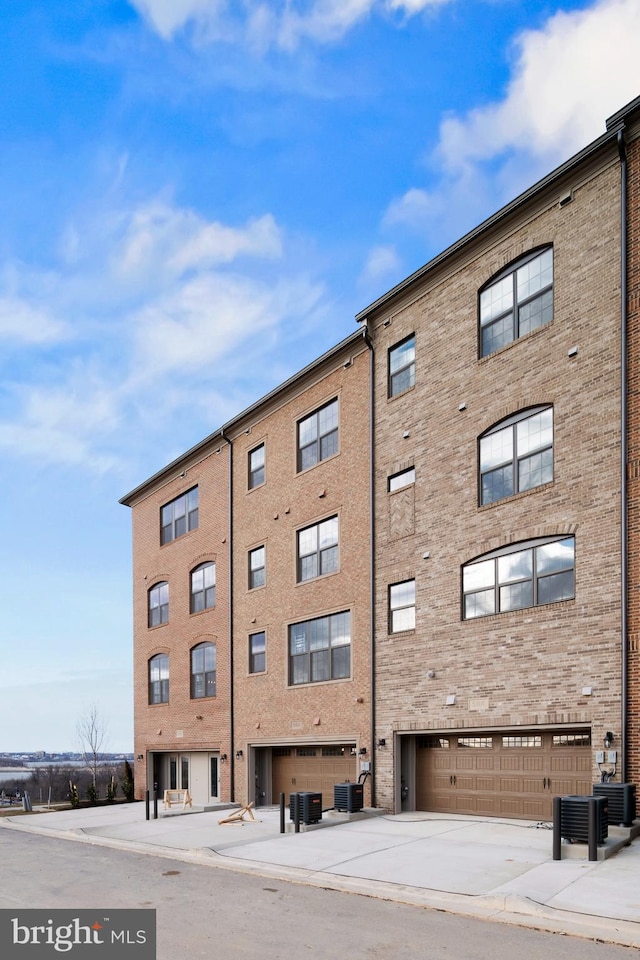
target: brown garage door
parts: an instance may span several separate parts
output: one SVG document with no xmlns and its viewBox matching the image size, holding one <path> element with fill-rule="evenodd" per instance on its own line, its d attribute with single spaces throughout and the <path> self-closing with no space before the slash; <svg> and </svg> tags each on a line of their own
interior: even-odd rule
<svg viewBox="0 0 640 960">
<path fill-rule="evenodd" d="M 323 796 L 322 805 L 325 809 L 333 804 L 333 788 L 336 783 L 357 780 L 357 770 L 356 757 L 351 755 L 351 745 L 327 745 L 329 746 L 279 747 L 272 749 L 272 803 L 277 803 L 281 792 L 285 794 L 286 802 L 289 803 L 289 793 L 303 791 L 321 792 Z"/>
<path fill-rule="evenodd" d="M 420 737 L 416 738 L 416 808 L 427 811 L 494 816 L 540 820 L 550 820 L 552 816 L 552 800 L 553 796 L 592 793 L 592 764 L 590 731 L 514 732 Z"/>
</svg>

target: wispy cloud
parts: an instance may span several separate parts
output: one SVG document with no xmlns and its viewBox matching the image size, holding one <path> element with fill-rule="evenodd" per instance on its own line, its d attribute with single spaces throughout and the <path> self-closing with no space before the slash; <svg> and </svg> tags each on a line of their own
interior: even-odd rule
<svg viewBox="0 0 640 960">
<path fill-rule="evenodd" d="M 160 36 L 168 40 L 185 27 L 192 26 L 195 40 L 200 43 L 219 41 L 230 42 L 250 42 L 263 48 L 273 46 L 290 51 L 295 49 L 305 40 L 320 44 L 334 43 L 340 40 L 358 24 L 374 14 L 388 17 L 395 14 L 405 18 L 417 15 L 429 8 L 444 5 L 452 0 L 314 0 L 310 4 L 295 0 L 283 0 L 279 3 L 260 0 L 247 0 L 242 4 L 217 0 L 129 0 Z"/>
<path fill-rule="evenodd" d="M 12 265 L 11 277 L 21 296 L 0 299 L 0 337 L 20 336 L 21 364 L 7 371 L 4 383 L 5 415 L 0 420 L 0 447 L 5 453 L 104 472 L 116 468 L 135 445 L 146 446 L 170 435 L 170 424 L 190 410 L 200 413 L 208 431 L 273 386 L 264 354 L 301 336 L 320 306 L 322 286 L 290 263 L 284 234 L 271 214 L 254 217 L 242 226 L 210 221 L 193 211 L 156 199 L 129 210 L 104 211 L 93 221 L 65 228 L 58 266 L 41 272 L 36 267 Z M 31 385 L 29 356 L 44 341 L 50 346 L 47 361 L 41 361 L 37 388 Z M 220 410 L 202 409 L 198 395 L 203 388 L 211 394 L 212 380 L 222 401 Z M 37 308 L 45 287 L 49 294 L 51 317 Z M 67 317 L 64 324 L 51 319 L 60 313 Z M 247 367 L 247 358 L 256 356 L 255 366 Z M 237 405 L 227 410 L 224 399 Z"/>
<path fill-rule="evenodd" d="M 582 10 L 556 13 L 538 30 L 528 30 L 515 37 L 512 75 L 502 99 L 470 110 L 465 116 L 446 116 L 440 127 L 438 144 L 428 161 L 436 173 L 435 185 L 412 188 L 389 205 L 383 221 L 386 226 L 402 224 L 413 230 L 418 229 L 431 240 L 444 237 L 449 240 L 519 192 L 530 183 L 604 131 L 604 119 L 637 95 L 640 89 L 640 69 L 637 51 L 640 45 L 640 6 L 636 0 L 601 0 Z"/>
</svg>

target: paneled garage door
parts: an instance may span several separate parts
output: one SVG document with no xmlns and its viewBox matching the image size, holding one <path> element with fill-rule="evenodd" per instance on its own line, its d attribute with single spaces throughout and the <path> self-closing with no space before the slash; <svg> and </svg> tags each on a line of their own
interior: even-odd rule
<svg viewBox="0 0 640 960">
<path fill-rule="evenodd" d="M 357 770 L 356 757 L 351 755 L 351 745 L 326 745 L 328 746 L 280 747 L 272 748 L 272 803 L 277 803 L 281 792 L 285 794 L 286 802 L 289 803 L 289 793 L 303 791 L 321 792 L 323 796 L 322 805 L 324 810 L 333 804 L 333 788 L 336 783 L 347 781 L 355 782 L 357 778 Z"/>
<path fill-rule="evenodd" d="M 505 733 L 416 737 L 416 810 L 544 820 L 552 819 L 552 797 L 561 795 L 592 794 L 592 759 L 590 731 L 560 731 Z"/>
</svg>

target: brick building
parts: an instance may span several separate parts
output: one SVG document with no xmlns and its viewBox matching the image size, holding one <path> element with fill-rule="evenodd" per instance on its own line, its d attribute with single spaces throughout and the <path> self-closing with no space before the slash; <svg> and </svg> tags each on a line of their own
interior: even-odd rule
<svg viewBox="0 0 640 960">
<path fill-rule="evenodd" d="M 629 682 L 629 660 L 637 667 L 636 528 L 629 541 L 630 577 L 626 577 L 625 425 L 630 426 L 631 450 L 638 447 L 638 421 L 633 388 L 628 423 L 625 414 L 626 299 L 623 294 L 626 222 L 636 223 L 638 204 L 630 190 L 630 219 L 624 207 L 627 170 L 637 158 L 637 101 L 609 121 L 607 133 L 360 314 L 374 345 L 376 644 L 376 798 L 385 807 L 550 819 L 552 795 L 590 792 L 590 784 L 615 768 L 616 777 L 637 775 L 638 685 Z M 636 467 L 630 453 L 630 516 L 637 529 Z M 625 626 L 627 586 L 631 587 L 629 649 Z"/>
<path fill-rule="evenodd" d="M 609 119 L 606 133 L 359 314 L 360 330 L 123 499 L 133 510 L 137 777 L 177 786 L 188 779 L 197 800 L 232 799 L 269 803 L 293 789 L 322 789 L 326 807 L 331 783 L 372 770 L 366 801 L 397 811 L 414 809 L 549 819 L 553 795 L 585 792 L 605 772 L 627 780 L 640 776 L 640 390 L 640 98 Z M 189 492 L 198 489 L 198 524 L 189 530 Z M 215 647 L 215 697 L 204 660 Z M 215 568 L 215 603 L 206 600 L 212 563 Z M 162 621 L 168 585 L 171 616 Z"/>
<path fill-rule="evenodd" d="M 280 790 L 321 789 L 328 804 L 334 782 L 357 779 L 369 758 L 372 709 L 370 692 L 371 660 L 370 434 L 369 415 L 370 352 L 362 332 L 358 331 L 122 499 L 133 514 L 136 781 L 138 795 L 155 781 L 160 790 L 189 788 L 194 801 L 204 804 L 233 798 L 262 804 L 277 802 Z"/>
</svg>

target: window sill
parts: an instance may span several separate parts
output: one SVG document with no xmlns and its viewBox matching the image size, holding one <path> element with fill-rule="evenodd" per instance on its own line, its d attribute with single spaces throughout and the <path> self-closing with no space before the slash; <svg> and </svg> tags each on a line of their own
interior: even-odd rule
<svg viewBox="0 0 640 960">
<path fill-rule="evenodd" d="M 296 478 L 307 474 L 311 471 L 323 465 L 328 463 L 341 456 L 341 451 L 339 451 L 323 459 L 319 460 L 315 463 L 303 469 L 296 469 Z"/>
<path fill-rule="evenodd" d="M 462 618 L 461 623 L 473 623 L 493 621 L 510 616 L 532 616 L 534 612 L 556 607 L 559 605 L 575 604 L 577 598 L 573 597 L 544 604 L 540 604 L 533 606 L 476 617 L 470 618 Z"/>
<path fill-rule="evenodd" d="M 354 677 L 350 676 L 350 677 L 330 679 L 319 681 L 308 681 L 303 683 L 295 684 L 288 683 L 287 689 L 291 690 L 306 689 L 310 687 L 317 687 L 323 685 L 330 684 L 352 682 Z"/>
<path fill-rule="evenodd" d="M 214 611 L 216 609 L 216 605 L 212 605 L 214 606 L 204 608 L 203 610 L 190 612 L 189 617 L 197 617 L 208 612 Z"/>
<path fill-rule="evenodd" d="M 309 584 L 313 584 L 319 581 L 325 580 L 340 574 L 341 570 L 336 570 L 329 573 L 321 574 L 317 576 L 302 580 L 296 582 L 296 587 L 300 587 Z"/>
<path fill-rule="evenodd" d="M 405 636 L 411 635 L 415 635 L 416 631 L 416 627 L 412 629 L 404 630 L 402 631 L 388 632 L 387 636 L 389 640 L 390 639 Z"/>
<path fill-rule="evenodd" d="M 486 504 L 478 504 L 478 510 L 483 512 L 497 506 L 515 501 L 520 500 L 530 495 L 538 493 L 554 486 L 556 478 L 544 484 L 525 490 Z"/>
<path fill-rule="evenodd" d="M 511 341 L 503 346 L 488 354 L 477 358 L 477 363 L 482 364 L 518 345 L 531 339 L 543 331 L 547 330 L 554 324 L 555 318 L 547 323 L 526 334 Z"/>
<path fill-rule="evenodd" d="M 417 388 L 415 384 L 395 394 L 391 395 L 387 394 L 387 402 L 392 402 L 412 392 Z"/>
</svg>

